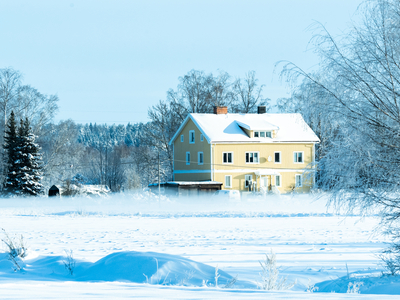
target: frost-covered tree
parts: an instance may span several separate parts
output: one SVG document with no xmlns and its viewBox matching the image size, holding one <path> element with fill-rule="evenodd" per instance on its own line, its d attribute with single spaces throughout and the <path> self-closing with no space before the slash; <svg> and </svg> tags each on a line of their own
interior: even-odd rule
<svg viewBox="0 0 400 300">
<path fill-rule="evenodd" d="M 267 106 L 267 111 L 271 110 L 269 104 L 271 99 L 262 97 L 262 91 L 265 85 L 258 85 L 258 80 L 255 76 L 255 71 L 249 71 L 243 79 L 237 78 L 233 84 L 232 90 L 233 98 L 231 111 L 238 113 L 256 113 L 258 105 L 263 105 Z"/>
<path fill-rule="evenodd" d="M 4 148 L 5 152 L 6 170 L 4 186 L 4 192 L 8 194 L 15 194 L 19 189 L 19 183 L 18 179 L 19 169 L 19 153 L 18 148 L 20 145 L 20 141 L 18 135 L 17 136 L 18 130 L 17 125 L 15 120 L 15 116 L 13 112 L 11 112 L 10 117 L 7 123 L 4 140 L 5 140 Z"/>
<path fill-rule="evenodd" d="M 15 70 L 11 68 L 2 68 L 0 71 L 0 110 L 3 115 L 4 125 L 6 125 L 8 117 L 13 109 L 14 108 L 18 93 L 18 89 L 21 83 L 22 76 L 20 72 Z"/>
<path fill-rule="evenodd" d="M 7 128 L 5 135 L 5 143 L 4 147 L 6 151 L 7 163 L 7 172 L 4 187 L 4 192 L 7 194 L 30 195 L 38 195 L 43 193 L 43 186 L 41 183 L 42 176 L 41 169 L 41 159 L 40 148 L 35 142 L 35 136 L 32 134 L 30 125 L 28 119 L 20 121 L 20 125 L 17 129 L 14 113 L 12 112 L 8 121 Z"/>
<path fill-rule="evenodd" d="M 20 145 L 18 149 L 20 160 L 18 165 L 19 167 L 17 174 L 19 181 L 19 190 L 16 192 L 23 195 L 37 196 L 44 193 L 44 188 L 41 182 L 42 178 L 42 157 L 39 145 L 35 143 L 35 136 L 32 131 L 28 118 L 26 118 L 25 121 L 21 121 L 19 129 L 19 133 Z"/>
<path fill-rule="evenodd" d="M 321 187 L 331 191 L 331 202 L 339 208 L 351 210 L 357 208 L 364 212 L 374 209 L 381 211 L 382 225 L 388 228 L 387 233 L 393 233 L 393 240 L 400 244 L 400 195 L 400 82 L 400 0 L 376 0 L 374 1 L 365 1 L 358 10 L 362 20 L 356 23 L 338 39 L 331 36 L 323 26 L 318 26 L 319 31 L 313 37 L 314 48 L 321 57 L 319 74 L 324 74 L 323 77 L 308 73 L 291 63 L 285 65 L 282 73 L 289 81 L 294 82 L 299 78 L 305 78 L 329 95 L 330 103 L 323 106 L 333 117 L 344 120 L 330 140 L 330 147 L 319 163 L 319 167 L 325 171 L 320 183 Z"/>
<path fill-rule="evenodd" d="M 300 77 L 305 78 L 329 96 L 330 102 L 322 106 L 333 115 L 331 116 L 343 118 L 339 132 L 332 141 L 332 148 L 321 162 L 322 167 L 327 171 L 324 184 L 336 193 L 333 199 L 337 205 L 343 204 L 361 207 L 366 209 L 372 206 L 378 206 L 390 215 L 394 212 L 394 208 L 400 208 L 400 198 L 394 196 L 400 188 L 400 162 L 398 155 L 400 144 L 400 105 L 399 101 L 400 79 L 400 0 L 378 0 L 376 1 L 367 1 L 358 9 L 363 21 L 354 24 L 352 28 L 338 40 L 331 36 L 322 26 L 317 27 L 322 31 L 316 33 L 312 42 L 321 58 L 319 73 L 325 77 L 307 73 L 295 65 L 290 63 L 285 66 L 282 74 L 291 81 Z"/>
</svg>

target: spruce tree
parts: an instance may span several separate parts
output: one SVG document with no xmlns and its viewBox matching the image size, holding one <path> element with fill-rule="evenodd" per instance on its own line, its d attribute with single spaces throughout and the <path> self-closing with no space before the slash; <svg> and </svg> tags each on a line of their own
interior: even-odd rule
<svg viewBox="0 0 400 300">
<path fill-rule="evenodd" d="M 44 188 L 41 183 L 42 175 L 42 168 L 41 163 L 42 157 L 40 153 L 40 148 L 35 142 L 35 136 L 32 132 L 28 118 L 26 118 L 24 122 L 21 119 L 21 124 L 19 130 L 19 137 L 21 142 L 19 149 L 21 159 L 20 162 L 18 175 L 20 184 L 20 189 L 19 193 L 25 195 L 32 195 L 36 196 L 42 194 L 43 194 Z"/>
<path fill-rule="evenodd" d="M 5 137 L 4 136 L 5 142 L 4 148 L 6 151 L 6 165 L 7 163 L 6 179 L 4 185 L 4 189 L 5 193 L 10 194 L 15 194 L 20 190 L 19 179 L 18 180 L 20 158 L 18 149 L 20 142 L 20 140 L 17 134 L 17 129 L 14 112 L 11 112 L 10 117 L 6 126 Z"/>
</svg>

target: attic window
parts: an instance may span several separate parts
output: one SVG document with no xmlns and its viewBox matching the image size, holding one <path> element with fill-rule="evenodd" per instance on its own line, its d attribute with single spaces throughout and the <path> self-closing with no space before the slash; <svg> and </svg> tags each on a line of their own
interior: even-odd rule
<svg viewBox="0 0 400 300">
<path fill-rule="evenodd" d="M 190 130 L 189 133 L 189 142 L 190 144 L 194 144 L 195 142 L 195 132 L 194 130 Z"/>
<path fill-rule="evenodd" d="M 260 137 L 263 138 L 267 138 L 265 137 L 271 138 L 272 136 L 272 135 L 271 131 L 254 131 L 254 137 L 256 138 Z"/>
</svg>

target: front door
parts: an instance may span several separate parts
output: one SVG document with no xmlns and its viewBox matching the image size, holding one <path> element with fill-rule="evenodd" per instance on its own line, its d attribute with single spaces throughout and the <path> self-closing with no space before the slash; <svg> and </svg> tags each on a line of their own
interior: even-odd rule
<svg viewBox="0 0 400 300">
<path fill-rule="evenodd" d="M 262 178 L 261 176 L 260 183 L 261 187 L 267 188 L 268 186 L 268 178 L 267 176 L 263 176 Z"/>
</svg>

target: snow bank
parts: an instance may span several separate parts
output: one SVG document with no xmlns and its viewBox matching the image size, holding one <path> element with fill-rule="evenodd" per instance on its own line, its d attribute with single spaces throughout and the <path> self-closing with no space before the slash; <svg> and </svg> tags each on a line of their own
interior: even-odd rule
<svg viewBox="0 0 400 300">
<path fill-rule="evenodd" d="M 15 273 L 13 264 L 8 258 L 7 253 L 0 253 L 0 275 L 3 279 L 44 280 L 83 281 L 110 281 L 143 283 L 163 285 L 198 286 L 218 286 L 224 287 L 228 283 L 232 281 L 233 277 L 222 270 L 217 270 L 218 278 L 216 283 L 215 276 L 216 269 L 208 265 L 191 260 L 180 256 L 174 255 L 151 252 L 143 252 L 126 251 L 113 253 L 93 263 L 84 261 L 76 261 L 72 276 L 65 267 L 66 257 L 60 256 L 39 256 L 32 258 L 28 258 L 22 263 L 23 269 Z M 254 284 L 243 281 L 238 281 L 234 287 L 240 287 L 255 288 Z"/>
<path fill-rule="evenodd" d="M 315 287 L 318 287 L 318 292 L 333 293 L 349 293 L 372 294 L 400 295 L 400 276 L 396 276 L 384 275 L 380 272 L 372 272 L 367 270 L 365 271 L 360 271 L 349 274 L 349 276 L 345 276 L 334 280 L 325 281 L 315 284 Z"/>
</svg>

